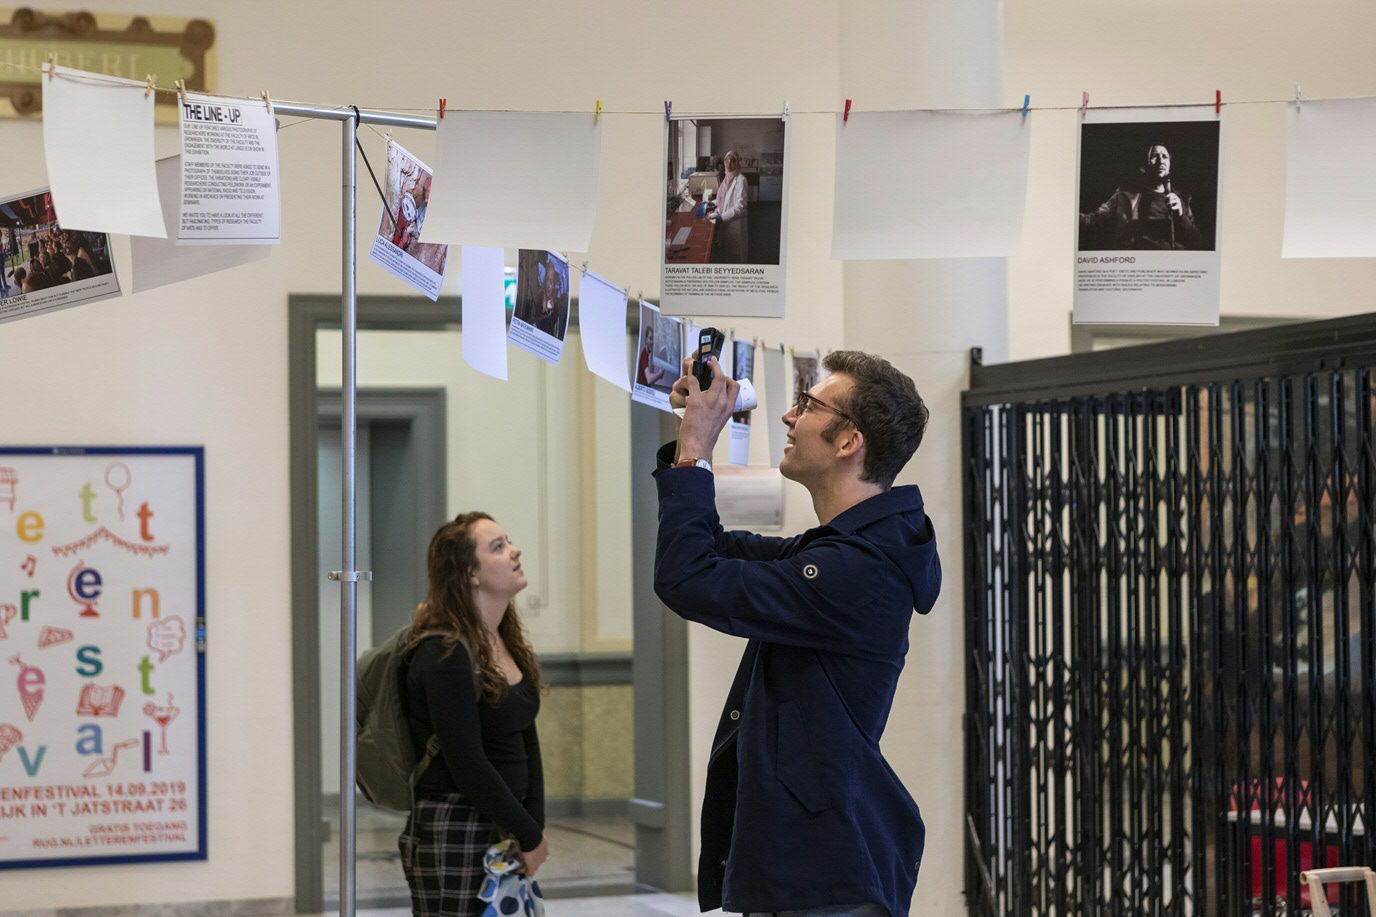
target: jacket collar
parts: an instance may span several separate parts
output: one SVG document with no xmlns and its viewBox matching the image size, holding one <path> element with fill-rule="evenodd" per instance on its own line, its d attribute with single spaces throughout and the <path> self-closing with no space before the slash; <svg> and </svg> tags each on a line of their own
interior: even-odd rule
<svg viewBox="0 0 1376 917">
<path fill-rule="evenodd" d="M 848 535 L 891 515 L 922 510 L 924 504 L 918 485 L 904 485 L 896 487 L 867 499 L 851 507 L 839 514 L 823 527 L 832 529 L 843 535 Z"/>
</svg>

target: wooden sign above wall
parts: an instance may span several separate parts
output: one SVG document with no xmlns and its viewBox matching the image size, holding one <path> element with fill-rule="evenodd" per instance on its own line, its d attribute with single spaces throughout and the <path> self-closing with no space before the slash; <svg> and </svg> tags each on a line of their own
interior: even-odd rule
<svg viewBox="0 0 1376 917">
<path fill-rule="evenodd" d="M 24 8 L 0 8 L 0 117 L 31 116 L 41 110 L 41 69 L 52 52 L 60 65 L 140 80 L 153 73 L 159 86 L 170 87 L 178 80 L 185 80 L 188 90 L 216 92 L 214 58 L 215 27 L 208 20 L 111 14 L 80 11 L 62 13 Z M 158 93 L 158 121 L 176 122 L 175 93 Z"/>
</svg>

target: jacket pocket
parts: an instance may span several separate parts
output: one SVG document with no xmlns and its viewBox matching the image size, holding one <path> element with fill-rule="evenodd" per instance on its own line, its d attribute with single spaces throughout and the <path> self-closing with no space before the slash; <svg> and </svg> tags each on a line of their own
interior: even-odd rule
<svg viewBox="0 0 1376 917">
<path fill-rule="evenodd" d="M 823 781 L 801 711 L 796 701 L 786 701 L 777 707 L 777 739 L 775 761 L 775 772 L 778 779 L 810 813 L 821 812 L 830 806 L 827 789 Z"/>
</svg>

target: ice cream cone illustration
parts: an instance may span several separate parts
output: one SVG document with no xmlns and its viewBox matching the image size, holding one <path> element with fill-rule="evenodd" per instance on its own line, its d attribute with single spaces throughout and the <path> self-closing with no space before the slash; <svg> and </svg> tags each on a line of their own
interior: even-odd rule
<svg viewBox="0 0 1376 917">
<path fill-rule="evenodd" d="M 16 727 L 10 724 L 5 723 L 0 725 L 0 760 L 2 760 L 5 754 L 23 740 L 23 736 L 20 730 Z"/>
<path fill-rule="evenodd" d="M 30 722 L 33 721 L 39 708 L 43 701 L 45 692 L 45 678 L 42 671 L 36 667 L 24 664 L 18 654 L 10 659 L 11 663 L 20 666 L 21 670 L 17 680 L 17 688 L 21 698 L 25 712 Z"/>
</svg>

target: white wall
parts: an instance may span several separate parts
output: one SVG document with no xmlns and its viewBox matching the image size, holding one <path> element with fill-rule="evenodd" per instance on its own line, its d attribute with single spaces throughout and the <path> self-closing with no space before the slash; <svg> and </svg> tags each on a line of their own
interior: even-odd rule
<svg viewBox="0 0 1376 917">
<path fill-rule="evenodd" d="M 1103 3 L 1092 0 L 1008 0 L 1005 6 L 1005 85 L 1008 104 L 1020 103 L 1025 92 L 1035 105 L 1079 105 L 1081 91 L 1089 91 L 1091 105 L 1143 105 L 1166 102 L 1213 102 L 1216 88 L 1225 101 L 1293 99 L 1296 82 L 1310 98 L 1376 95 L 1376 59 L 1370 52 L 1371 35 L 1376 34 L 1376 5 L 1360 0 L 1326 0 L 1300 5 L 1280 0 L 1165 0 L 1150 4 Z M 1225 105 L 1221 200 L 1222 314 L 1323 318 L 1373 310 L 1376 259 L 1279 259 L 1285 195 L 1286 134 L 1284 105 Z M 1073 270 L 1077 111 L 1035 112 L 1026 218 L 1022 243 L 1010 262 L 1010 345 L 1013 360 L 1068 353 Z"/>
</svg>

